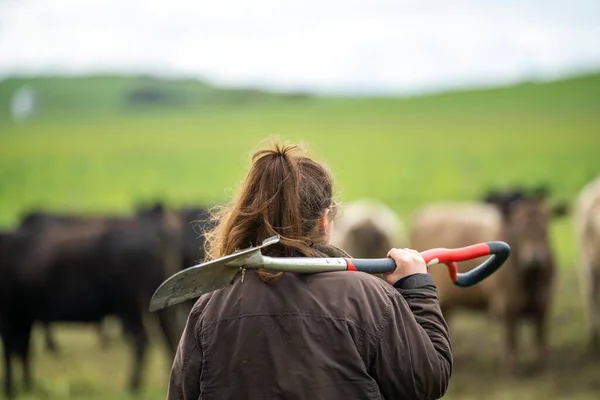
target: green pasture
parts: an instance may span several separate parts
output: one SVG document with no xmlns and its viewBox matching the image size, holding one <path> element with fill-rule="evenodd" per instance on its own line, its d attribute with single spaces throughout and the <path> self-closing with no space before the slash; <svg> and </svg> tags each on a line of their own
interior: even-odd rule
<svg viewBox="0 0 600 400">
<path fill-rule="evenodd" d="M 248 167 L 251 153 L 270 137 L 306 144 L 311 154 L 328 164 L 336 178 L 338 197 L 343 203 L 365 197 L 379 198 L 395 209 L 410 227 L 411 214 L 420 206 L 430 202 L 478 200 L 489 188 L 518 184 L 529 185 L 548 184 L 552 190 L 554 202 L 565 201 L 571 206 L 580 188 L 600 171 L 600 74 L 556 82 L 468 92 L 460 92 L 410 99 L 388 98 L 349 99 L 320 97 L 292 98 L 263 96 L 255 101 L 196 102 L 185 108 L 153 109 L 146 112 L 124 112 L 111 106 L 112 100 L 94 104 L 103 112 L 81 111 L 64 87 L 58 99 L 68 105 L 60 112 L 42 114 L 39 119 L 20 125 L 10 122 L 6 113 L 0 119 L 0 230 L 16 226 L 22 213 L 35 208 L 59 211 L 128 213 L 140 202 L 160 199 L 172 206 L 226 202 Z M 600 356 L 590 359 L 585 350 L 585 328 L 576 273 L 577 262 L 571 217 L 553 223 L 552 240 L 561 270 L 551 334 L 553 347 L 549 366 L 541 375 L 525 376 L 510 384 L 496 377 L 494 356 L 499 349 L 499 328 L 477 316 L 462 316 L 456 327 L 456 370 L 447 399 L 592 399 L 600 395 Z M 127 399 L 124 389 L 130 365 L 129 351 L 118 333 L 111 348 L 102 352 L 93 327 L 58 326 L 57 336 L 64 353 L 57 359 L 44 353 L 40 332 L 36 332 L 34 352 L 37 387 L 35 393 L 23 399 Z M 147 370 L 145 399 L 163 399 L 169 364 L 156 337 Z M 6 105 L 7 86 L 0 82 L 0 104 Z M 45 82 L 48 102 L 54 98 L 52 85 Z M 81 88 L 72 90 L 84 99 L 90 94 Z M 528 340 L 523 346 L 525 356 L 531 347 Z"/>
</svg>

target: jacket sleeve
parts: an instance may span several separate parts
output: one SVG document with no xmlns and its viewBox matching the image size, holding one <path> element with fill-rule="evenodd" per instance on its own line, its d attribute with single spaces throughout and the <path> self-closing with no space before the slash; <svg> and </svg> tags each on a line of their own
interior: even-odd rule
<svg viewBox="0 0 600 400">
<path fill-rule="evenodd" d="M 410 277 L 397 286 L 399 291 L 390 296 L 391 304 L 386 312 L 380 333 L 375 340 L 374 352 L 370 372 L 378 384 L 381 392 L 385 398 L 438 399 L 444 395 L 448 387 L 452 369 L 452 354 L 448 327 L 443 317 L 439 306 L 437 294 L 433 279 L 430 274 L 420 274 Z"/>
<path fill-rule="evenodd" d="M 202 362 L 202 349 L 196 335 L 197 315 L 192 309 L 187 321 L 176 352 L 171 370 L 170 378 L 167 395 L 167 400 L 187 400 L 192 399 L 197 400 L 200 396 L 200 378 Z"/>
</svg>

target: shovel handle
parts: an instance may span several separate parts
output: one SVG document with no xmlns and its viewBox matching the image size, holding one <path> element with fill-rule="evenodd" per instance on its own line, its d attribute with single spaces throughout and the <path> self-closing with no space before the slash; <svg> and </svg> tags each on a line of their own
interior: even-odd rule
<svg viewBox="0 0 600 400">
<path fill-rule="evenodd" d="M 428 267 L 440 263 L 447 264 L 450 277 L 456 286 L 465 287 L 474 285 L 488 277 L 500 268 L 510 255 L 510 248 L 507 243 L 499 241 L 492 241 L 455 249 L 439 248 L 431 249 L 420 253 Z M 346 271 L 357 271 L 373 274 L 390 273 L 396 269 L 396 265 L 394 260 L 390 258 L 370 259 L 346 258 Z M 492 256 L 472 270 L 464 273 L 458 273 L 457 264 L 459 262 L 492 255 Z"/>
</svg>

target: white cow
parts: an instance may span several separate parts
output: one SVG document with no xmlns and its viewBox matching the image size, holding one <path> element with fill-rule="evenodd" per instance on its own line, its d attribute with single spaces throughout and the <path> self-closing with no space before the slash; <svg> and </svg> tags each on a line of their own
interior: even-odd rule
<svg viewBox="0 0 600 400">
<path fill-rule="evenodd" d="M 332 244 L 348 252 L 354 258 L 384 258 L 392 247 L 401 248 L 407 247 L 407 237 L 403 221 L 397 214 L 386 205 L 379 201 L 372 199 L 362 199 L 342 206 L 333 225 Z"/>
<path fill-rule="evenodd" d="M 587 312 L 588 326 L 591 345 L 600 346 L 600 173 L 596 178 L 587 184 L 580 192 L 575 209 L 575 223 L 580 255 L 580 275 Z"/>
</svg>

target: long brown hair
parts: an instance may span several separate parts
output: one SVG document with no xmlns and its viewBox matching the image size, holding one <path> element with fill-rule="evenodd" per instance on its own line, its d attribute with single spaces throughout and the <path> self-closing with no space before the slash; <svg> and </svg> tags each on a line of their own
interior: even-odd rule
<svg viewBox="0 0 600 400">
<path fill-rule="evenodd" d="M 329 218 L 333 219 L 337 209 L 333 197 L 333 183 L 331 175 L 325 166 L 302 154 L 304 149 L 298 145 L 283 145 L 276 141 L 268 148 L 256 151 L 252 157 L 252 164 L 248 173 L 231 203 L 213 210 L 213 229 L 205 233 L 205 247 L 207 259 L 218 258 L 248 247 L 259 245 L 263 240 L 276 234 L 280 236 L 280 243 L 264 248 L 263 254 L 278 257 L 291 257 L 301 255 L 312 257 L 333 256 L 345 256 L 345 253 L 327 244 L 325 240 L 326 235 L 318 222 L 329 209 Z M 281 275 L 259 270 L 262 280 L 269 281 Z"/>
</svg>

